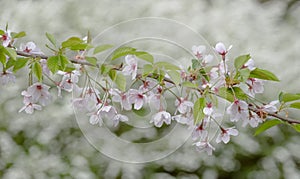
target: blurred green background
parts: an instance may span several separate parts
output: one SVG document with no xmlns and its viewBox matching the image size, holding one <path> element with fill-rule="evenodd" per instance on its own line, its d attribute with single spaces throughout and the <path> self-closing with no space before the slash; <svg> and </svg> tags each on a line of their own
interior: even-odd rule
<svg viewBox="0 0 300 179">
<path fill-rule="evenodd" d="M 0 87 L 0 178 L 10 179 L 23 178 L 134 178 L 270 178 L 286 178 L 295 179 L 300 178 L 300 136 L 290 128 L 286 126 L 275 127 L 256 137 L 253 136 L 254 129 L 246 128 L 227 145 L 218 145 L 217 150 L 213 156 L 207 156 L 203 153 L 199 153 L 189 144 L 185 145 L 171 155 L 161 160 L 145 164 L 129 164 L 116 161 L 104 156 L 96 150 L 86 141 L 77 125 L 70 101 L 71 95 L 56 100 L 42 111 L 30 116 L 16 113 L 22 106 L 22 99 L 20 93 L 26 86 L 26 81 L 22 75 L 26 71 L 21 71 L 15 84 Z M 258 96 L 264 100 L 274 100 L 282 89 L 287 92 L 300 92 L 299 74 L 300 60 L 300 1 L 262 0 L 213 1 L 205 0 L 172 1 L 164 0 L 143 1 L 99 0 L 72 1 L 44 0 L 13 0 L 7 1 L 1 0 L 0 5 L 0 25 L 3 29 L 8 21 L 11 31 L 26 31 L 27 35 L 22 42 L 32 40 L 38 44 L 45 53 L 50 52 L 44 47 L 46 31 L 52 33 L 61 41 L 72 35 L 84 36 L 89 29 L 94 36 L 110 26 L 125 20 L 141 17 L 164 17 L 179 21 L 191 27 L 206 38 L 212 45 L 219 41 L 233 45 L 231 56 L 250 53 L 258 66 L 274 72 L 281 79 L 281 83 L 267 83 L 265 87 L 265 94 Z"/>
</svg>

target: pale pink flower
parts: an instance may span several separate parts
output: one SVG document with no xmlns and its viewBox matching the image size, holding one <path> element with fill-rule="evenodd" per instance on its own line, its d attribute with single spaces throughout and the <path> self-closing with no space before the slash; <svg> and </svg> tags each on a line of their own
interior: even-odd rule
<svg viewBox="0 0 300 179">
<path fill-rule="evenodd" d="M 8 47 L 10 44 L 12 39 L 11 34 L 11 33 L 9 30 L 7 31 L 2 35 L 0 35 L 0 41 L 2 41 L 2 45 L 5 47 Z"/>
<path fill-rule="evenodd" d="M 20 46 L 20 50 L 27 53 L 39 55 L 43 55 L 43 52 L 38 48 L 34 42 L 29 42 L 24 45 L 23 42 Z"/>
<path fill-rule="evenodd" d="M 216 142 L 219 143 L 222 141 L 226 144 L 230 141 L 230 135 L 235 136 L 239 135 L 238 134 L 238 130 L 232 127 L 233 128 L 229 128 L 225 129 L 221 128 L 221 132 L 216 139 Z"/>
<path fill-rule="evenodd" d="M 225 46 L 222 42 L 220 42 L 216 44 L 215 48 L 216 52 L 223 56 L 225 56 L 232 47 L 232 45 L 229 46 L 227 50 Z"/>
<path fill-rule="evenodd" d="M 251 71 L 255 70 L 256 69 L 255 64 L 253 59 L 249 59 L 244 65 L 243 68 L 247 68 Z"/>
<path fill-rule="evenodd" d="M 181 124 L 188 125 L 189 125 L 193 124 L 193 119 L 191 113 L 187 113 L 185 114 L 181 114 L 173 116 L 172 115 L 172 120 L 174 120 Z"/>
<path fill-rule="evenodd" d="M 137 110 L 141 109 L 146 101 L 147 99 L 146 95 L 141 92 L 141 91 L 134 89 L 130 89 L 129 92 L 129 102 L 132 104 L 134 104 L 134 109 Z"/>
<path fill-rule="evenodd" d="M 136 78 L 137 72 L 137 68 L 138 66 L 136 57 L 133 55 L 128 55 L 124 57 L 126 58 L 125 59 L 126 65 L 122 71 L 124 75 L 130 75 L 132 76 L 132 80 Z"/>
<path fill-rule="evenodd" d="M 208 132 L 204 127 L 204 123 L 202 122 L 201 124 L 195 127 L 192 133 L 192 140 L 195 140 L 200 139 L 201 141 L 208 137 Z"/>
<path fill-rule="evenodd" d="M 245 102 L 241 100 L 235 100 L 227 109 L 227 114 L 231 115 L 230 116 L 230 120 L 233 122 L 235 122 L 239 120 L 240 119 L 245 119 L 249 117 L 248 104 Z"/>
<path fill-rule="evenodd" d="M 103 124 L 103 120 L 100 113 L 95 113 L 91 115 L 89 119 L 90 124 L 94 125 L 99 124 L 99 126 L 102 126 Z"/>
<path fill-rule="evenodd" d="M 73 100 L 72 98 L 72 103 L 75 108 L 80 110 L 82 111 L 87 110 L 88 104 L 88 102 L 86 98 L 74 98 Z"/>
<path fill-rule="evenodd" d="M 194 54 L 198 59 L 202 58 L 206 50 L 206 47 L 202 45 L 198 46 L 193 45 L 195 46 L 192 47 L 192 51 Z"/>
<path fill-rule="evenodd" d="M 32 102 L 34 103 L 39 102 L 42 106 L 46 106 L 50 102 L 52 98 L 51 95 L 48 90 L 50 89 L 50 87 L 44 84 L 38 82 L 36 83 L 35 83 L 29 87 L 28 86 L 27 93 L 28 95 L 32 97 Z"/>
<path fill-rule="evenodd" d="M 171 114 L 165 111 L 161 111 L 152 116 L 152 120 L 151 118 L 150 123 L 154 123 L 154 124 L 156 127 L 160 127 L 164 124 L 162 123 L 166 123 L 167 125 L 171 124 Z"/>
<path fill-rule="evenodd" d="M 274 113 L 278 111 L 277 107 L 275 105 L 279 103 L 279 102 L 280 101 L 277 100 L 273 101 L 268 104 L 261 107 L 261 109 L 265 112 L 270 113 Z"/>
<path fill-rule="evenodd" d="M 1 73 L 0 76 L 0 83 L 3 85 L 5 85 L 9 83 L 14 83 L 16 78 L 13 74 L 13 73 L 9 71 L 5 71 Z"/>
<path fill-rule="evenodd" d="M 103 117 L 103 113 L 106 117 L 106 118 L 111 119 L 117 114 L 117 112 L 114 106 L 105 104 L 105 105 L 100 108 L 100 110 L 98 110 L 98 113 L 101 113 Z"/>
<path fill-rule="evenodd" d="M 47 60 L 45 59 L 41 59 L 40 62 L 42 68 L 42 72 L 47 75 L 49 76 L 50 75 L 50 71 L 47 64 Z"/>
<path fill-rule="evenodd" d="M 208 54 L 210 55 L 205 55 L 201 63 L 202 63 L 202 66 L 205 66 L 211 63 L 213 60 L 214 59 L 212 55 Z"/>
<path fill-rule="evenodd" d="M 208 155 L 212 155 L 212 153 L 215 149 L 209 142 L 205 141 L 199 141 L 199 142 L 192 144 L 195 145 L 196 145 L 196 149 L 199 151 L 203 151 L 207 152 Z"/>
<path fill-rule="evenodd" d="M 62 75 L 63 75 L 62 79 L 57 86 L 58 90 L 58 96 L 61 96 L 61 91 L 62 89 L 68 92 L 72 92 L 73 91 L 77 92 L 81 90 L 80 89 L 77 84 L 79 80 L 80 72 L 76 70 L 71 71 L 73 72 L 66 72 L 58 71 L 57 74 Z"/>
<path fill-rule="evenodd" d="M 179 111 L 179 113 L 184 114 L 188 112 L 190 112 L 194 105 L 191 101 L 188 101 L 188 100 L 184 98 L 179 98 L 181 99 L 176 99 L 175 104 L 176 108 L 177 106 L 177 111 Z"/>
<path fill-rule="evenodd" d="M 250 96 L 254 97 L 254 95 L 259 93 L 263 93 L 264 90 L 263 81 L 259 79 L 253 78 L 249 78 L 246 82 L 246 83 L 248 86 L 248 92 Z"/>
<path fill-rule="evenodd" d="M 207 116 L 212 116 L 213 112 L 212 103 L 207 103 L 205 108 L 204 106 L 203 113 Z"/>
<path fill-rule="evenodd" d="M 112 118 L 114 127 L 118 126 L 119 122 L 122 121 L 120 122 L 124 122 L 128 121 L 128 117 L 124 115 L 121 114 L 117 114 Z"/>
<path fill-rule="evenodd" d="M 28 114 L 32 114 L 34 111 L 35 110 L 42 110 L 42 107 L 40 105 L 32 103 L 27 103 L 29 104 L 25 104 L 25 106 L 20 109 L 19 112 L 19 113 L 23 111 L 24 111 Z"/>
<path fill-rule="evenodd" d="M 129 102 L 129 94 L 125 92 L 121 92 L 120 90 L 116 89 L 110 89 L 110 91 L 109 91 L 112 96 L 112 101 L 117 102 L 119 102 L 121 106 L 121 108 L 126 110 L 130 110 L 132 109 L 132 105 Z"/>
<path fill-rule="evenodd" d="M 255 113 L 252 113 L 252 111 L 249 117 L 249 118 L 243 120 L 243 124 L 242 124 L 244 128 L 248 123 L 252 128 L 258 127 L 256 126 L 260 125 L 258 124 L 261 123 L 263 122 L 261 118 Z"/>
<path fill-rule="evenodd" d="M 142 83 L 144 84 L 139 87 L 139 91 L 144 92 L 142 93 L 147 93 L 145 92 L 149 93 L 152 92 L 155 87 L 156 85 L 157 87 L 157 82 L 155 82 L 151 80 L 146 80 Z"/>
</svg>

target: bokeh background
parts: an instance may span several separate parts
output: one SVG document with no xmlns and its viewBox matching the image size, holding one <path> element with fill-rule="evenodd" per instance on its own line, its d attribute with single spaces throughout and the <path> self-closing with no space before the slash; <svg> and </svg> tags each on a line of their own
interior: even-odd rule
<svg viewBox="0 0 300 179">
<path fill-rule="evenodd" d="M 300 136 L 288 126 L 275 127 L 256 137 L 253 136 L 254 129 L 246 128 L 227 145 L 218 145 L 215 153 L 212 157 L 198 152 L 190 145 L 185 145 L 171 155 L 161 160 L 144 164 L 131 164 L 119 162 L 102 155 L 86 141 L 78 126 L 70 103 L 71 95 L 56 100 L 42 111 L 30 116 L 16 112 L 22 107 L 22 99 L 19 93 L 26 87 L 25 71 L 20 71 L 15 84 L 0 87 L 0 178 L 10 179 L 21 178 L 151 178 L 270 178 L 286 178 L 295 179 L 300 178 Z M 165 17 L 184 23 L 192 28 L 207 39 L 212 45 L 219 41 L 233 45 L 231 56 L 250 53 L 255 61 L 256 65 L 272 71 L 281 79 L 281 83 L 266 83 L 265 94 L 258 97 L 267 101 L 276 98 L 280 91 L 299 93 L 300 89 L 299 76 L 300 58 L 300 2 L 296 0 L 245 0 L 229 1 L 217 0 L 213 1 L 205 0 L 172 1 L 164 0 L 143 1 L 99 0 L 72 1 L 44 0 L 0 0 L 0 25 L 3 29 L 8 21 L 11 31 L 26 31 L 27 35 L 23 41 L 32 40 L 38 44 L 45 53 L 50 52 L 43 46 L 46 40 L 45 31 L 53 34 L 61 41 L 72 35 L 84 37 L 88 30 L 94 35 L 117 23 L 134 18 L 143 17 Z"/>
</svg>

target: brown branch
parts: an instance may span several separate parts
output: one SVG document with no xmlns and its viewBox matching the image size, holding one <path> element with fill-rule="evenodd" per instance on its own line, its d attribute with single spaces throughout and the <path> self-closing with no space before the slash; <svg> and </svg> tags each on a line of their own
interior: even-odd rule
<svg viewBox="0 0 300 179">
<path fill-rule="evenodd" d="M 267 113 L 268 116 L 271 116 L 286 122 L 290 124 L 300 124 L 300 120 L 296 120 L 285 117 L 275 113 Z M 259 109 L 257 109 L 253 107 L 249 107 L 249 111 L 250 110 L 256 113 L 260 112 Z"/>
<path fill-rule="evenodd" d="M 49 57 L 45 55 L 41 54 L 37 54 L 27 53 L 22 51 L 16 50 L 17 55 L 25 57 L 38 58 L 44 59 L 48 59 Z M 96 67 L 99 68 L 99 67 L 98 63 L 96 66 L 86 61 L 80 60 L 73 58 L 75 59 L 70 59 L 70 61 L 74 63 L 79 64 L 90 66 Z"/>
</svg>

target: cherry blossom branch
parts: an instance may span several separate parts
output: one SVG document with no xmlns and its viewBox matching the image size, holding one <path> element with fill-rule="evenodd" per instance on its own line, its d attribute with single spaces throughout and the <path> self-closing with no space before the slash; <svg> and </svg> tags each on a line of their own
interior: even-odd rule
<svg viewBox="0 0 300 179">
<path fill-rule="evenodd" d="M 44 59 L 48 59 L 49 57 L 45 55 L 41 54 L 37 54 L 27 53 L 22 51 L 16 50 L 17 55 L 25 57 L 38 58 Z M 95 65 L 92 64 L 88 62 L 80 60 L 73 58 L 75 59 L 70 59 L 71 62 L 78 64 L 86 65 L 91 66 L 95 66 Z M 97 68 L 98 67 L 99 69 L 99 65 L 96 65 Z"/>
<path fill-rule="evenodd" d="M 268 116 L 271 116 L 277 118 L 290 124 L 300 124 L 300 120 L 296 120 L 292 119 L 279 115 L 275 113 L 267 113 Z M 249 107 L 249 111 L 250 110 L 256 113 L 260 112 L 259 110 L 253 107 Z"/>
<path fill-rule="evenodd" d="M 285 117 L 275 113 L 269 113 L 266 115 L 271 116 L 277 118 L 290 124 L 300 124 L 300 120 L 296 120 Z M 37 54 L 27 53 L 22 51 L 16 50 L 17 55 L 25 57 L 38 58 L 44 59 L 48 59 L 49 57 L 45 55 L 41 54 Z M 90 66 L 94 66 L 95 68 L 95 65 L 91 64 L 88 62 L 80 60 L 73 58 L 75 59 L 70 59 L 71 62 L 78 64 Z M 172 80 L 168 78 L 164 78 L 163 81 L 170 83 L 174 85 L 176 84 L 172 81 Z M 253 107 L 249 107 L 249 110 L 254 111 L 252 112 L 258 113 L 259 111 L 259 110 Z M 152 74 L 149 74 L 148 77 L 156 79 L 158 78 Z M 139 74 L 137 76 L 138 78 L 142 78 L 140 77 L 143 75 Z M 116 70 L 122 70 L 119 68 L 113 68 Z M 99 65 L 96 65 L 97 68 L 99 68 Z"/>
</svg>

